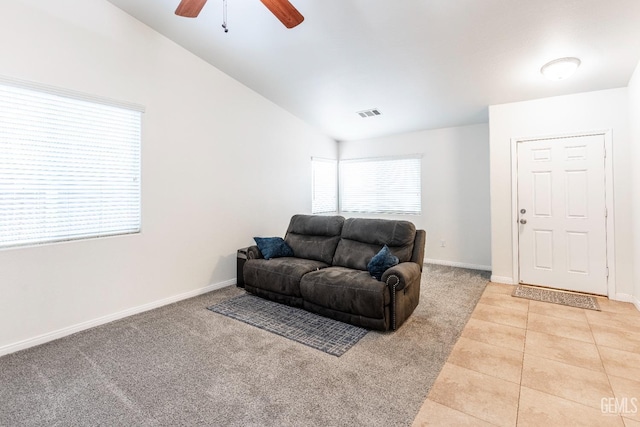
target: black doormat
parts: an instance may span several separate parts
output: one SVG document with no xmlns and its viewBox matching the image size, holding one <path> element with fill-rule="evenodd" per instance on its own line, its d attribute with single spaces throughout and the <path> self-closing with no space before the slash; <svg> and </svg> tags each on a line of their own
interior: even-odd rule
<svg viewBox="0 0 640 427">
<path fill-rule="evenodd" d="M 267 300 L 253 295 L 245 294 L 223 301 L 207 308 L 212 311 L 257 327 L 338 357 L 342 355 L 360 340 L 369 331 L 365 329 L 311 313 L 307 311 Z"/>
<path fill-rule="evenodd" d="M 518 285 L 511 295 L 513 296 L 533 300 L 558 304 L 574 307 L 600 311 L 600 309 L 596 299 L 591 296 L 556 290 L 546 289 L 530 286 Z"/>
</svg>

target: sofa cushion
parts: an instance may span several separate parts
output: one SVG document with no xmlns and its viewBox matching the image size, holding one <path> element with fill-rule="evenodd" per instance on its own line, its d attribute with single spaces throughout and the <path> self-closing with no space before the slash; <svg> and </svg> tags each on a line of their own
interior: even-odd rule
<svg viewBox="0 0 640 427">
<path fill-rule="evenodd" d="M 285 238 L 286 243 L 292 248 L 295 257 L 319 261 L 329 264 L 332 262 L 342 229 L 344 218 L 339 216 L 294 215 L 291 220 Z"/>
<path fill-rule="evenodd" d="M 341 238 L 332 261 L 333 265 L 362 270 L 367 270 L 367 264 L 382 248 L 386 244 L 394 255 L 402 262 L 407 262 L 411 260 L 416 232 L 415 225 L 409 221 L 376 219 L 350 218 L 345 221 L 342 231 Z"/>
<path fill-rule="evenodd" d="M 383 245 L 385 246 L 373 257 L 367 265 L 367 269 L 371 276 L 378 280 L 381 280 L 383 273 L 388 269 L 398 264 L 400 259 L 393 255 L 387 245 Z"/>
<path fill-rule="evenodd" d="M 281 257 L 290 257 L 294 255 L 292 250 L 282 238 L 278 237 L 254 237 L 254 240 L 264 258 L 268 260 L 268 259 Z"/>
<path fill-rule="evenodd" d="M 243 268 L 243 273 L 245 284 L 279 294 L 300 297 L 300 280 L 307 273 L 327 267 L 327 264 L 318 261 L 288 257 L 269 259 L 251 259 L 246 261 Z"/>
<path fill-rule="evenodd" d="M 311 272 L 303 276 L 300 285 L 300 291 L 304 301 L 336 311 L 378 319 L 384 318 L 385 307 L 390 301 L 390 296 L 385 283 L 375 280 L 367 271 L 360 271 L 342 267 L 329 267 L 318 271 Z"/>
</svg>

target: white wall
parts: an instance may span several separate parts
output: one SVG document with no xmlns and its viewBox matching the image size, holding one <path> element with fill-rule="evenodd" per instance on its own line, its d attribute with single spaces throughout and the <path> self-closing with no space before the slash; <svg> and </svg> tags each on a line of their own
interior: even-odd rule
<svg viewBox="0 0 640 427">
<path fill-rule="evenodd" d="M 422 131 L 380 138 L 338 143 L 340 159 L 347 159 L 414 154 L 422 154 L 422 214 L 405 216 L 376 215 L 380 217 L 411 220 L 417 227 L 427 230 L 426 259 L 431 262 L 488 269 L 491 265 L 490 244 L 489 167 L 489 137 L 487 124 Z M 445 241 L 445 247 L 440 246 L 441 239 Z"/>
<path fill-rule="evenodd" d="M 613 145 L 614 202 L 615 210 L 615 248 L 616 298 L 629 299 L 633 291 L 631 283 L 632 275 L 631 203 L 632 189 L 630 183 L 631 174 L 629 122 L 627 88 L 622 88 L 515 103 L 490 106 L 491 192 L 492 256 L 492 280 L 507 282 L 516 281 L 512 273 L 511 165 L 510 138 L 545 136 L 585 131 L 612 129 Z"/>
<path fill-rule="evenodd" d="M 631 162 L 634 166 L 632 176 L 632 185 L 633 239 L 633 257 L 632 261 L 634 268 L 633 282 L 634 284 L 634 303 L 640 311 L 640 61 L 633 75 L 628 87 L 629 105 L 629 117 L 631 128 Z"/>
<path fill-rule="evenodd" d="M 337 158 L 336 142 L 321 135 L 296 118 L 137 21 L 104 0 L 69 0 L 61 1 L 25 0 L 0 3 L 0 75 L 7 76 L 146 105 L 143 121 L 142 160 L 143 232 L 137 235 L 90 240 L 0 251 L 0 355 L 106 320 L 136 311 L 139 307 L 197 292 L 208 285 L 235 284 L 235 250 L 252 243 L 252 235 L 283 235 L 292 214 L 310 211 L 310 156 Z"/>
</svg>

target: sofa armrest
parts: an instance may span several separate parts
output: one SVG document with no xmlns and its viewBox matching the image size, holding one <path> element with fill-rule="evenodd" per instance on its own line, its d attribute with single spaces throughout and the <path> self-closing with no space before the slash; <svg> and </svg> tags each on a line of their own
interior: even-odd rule
<svg viewBox="0 0 640 427">
<path fill-rule="evenodd" d="M 404 262 L 387 269 L 382 276 L 381 281 L 385 282 L 388 286 L 393 287 L 397 291 L 404 289 L 407 284 L 412 282 L 421 275 L 420 265 L 414 262 Z"/>
<path fill-rule="evenodd" d="M 264 258 L 262 254 L 257 245 L 254 245 L 247 248 L 247 259 L 260 259 Z"/>
</svg>

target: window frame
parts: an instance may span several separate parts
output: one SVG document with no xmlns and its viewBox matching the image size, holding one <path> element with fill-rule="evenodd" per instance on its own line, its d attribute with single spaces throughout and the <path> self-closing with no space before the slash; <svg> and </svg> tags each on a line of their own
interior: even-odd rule
<svg viewBox="0 0 640 427">
<path fill-rule="evenodd" d="M 312 191 L 311 195 L 312 201 L 312 205 L 311 210 L 312 214 L 337 214 L 339 211 L 339 199 L 338 190 L 339 180 L 338 175 L 339 161 L 336 159 L 313 157 L 311 159 L 311 179 Z M 318 192 L 316 176 L 316 167 L 320 164 L 330 164 L 334 169 L 334 178 L 333 185 L 334 193 L 331 197 L 333 198 L 333 209 L 321 210 L 316 210 L 315 205 L 316 195 Z"/>
<path fill-rule="evenodd" d="M 141 233 L 142 227 L 142 126 L 144 106 L 31 82 L 0 76 L 1 102 L 7 112 L 12 105 L 24 106 L 26 122 L 20 126 L 21 115 L 7 115 L 4 127 L 0 131 L 0 156 L 7 156 L 0 171 L 0 195 L 4 194 L 4 202 L 0 201 L 0 217 L 12 218 L 14 223 L 0 230 L 0 250 Z M 113 118 L 113 124 L 126 123 L 124 135 L 116 137 L 100 124 L 109 124 Z M 101 181 L 108 185 L 79 192 L 78 187 L 95 185 Z M 66 184 L 50 185 L 53 180 L 42 179 L 53 174 Z M 41 121 L 33 120 L 38 114 L 30 112 L 29 107 L 36 111 L 48 111 Z M 29 172 L 19 181 L 16 174 L 22 168 Z M 79 210 L 90 205 L 90 218 Z M 58 121 L 60 117 L 70 118 L 68 125 Z M 114 202 L 123 201 L 123 208 L 114 207 Z M 121 175 L 127 177 L 123 185 L 118 180 Z M 83 196 L 93 197 L 94 203 L 89 203 Z M 124 147 L 125 154 L 113 154 Z M 38 208 L 48 201 L 51 207 Z M 125 221 L 117 216 L 123 213 L 127 216 Z M 92 115 L 100 118 L 94 121 L 88 118 Z M 119 199 L 126 191 L 129 195 L 124 199 Z M 118 145 L 108 145 L 117 138 Z M 78 172 L 84 167 L 92 172 Z M 61 124 L 54 128 L 46 123 Z M 76 109 L 80 112 L 76 117 L 72 114 Z M 24 224 L 35 218 L 31 226 Z M 39 179 L 43 184 L 32 184 Z M 11 171 L 13 164 L 18 169 Z"/>
<path fill-rule="evenodd" d="M 391 156 L 345 159 L 339 161 L 339 212 L 343 213 L 401 215 L 422 215 L 422 155 L 418 154 L 413 155 Z M 391 171 L 387 171 L 381 175 L 374 174 L 368 177 L 377 180 L 368 186 L 368 191 L 375 194 L 378 200 L 375 204 L 377 208 L 368 208 L 365 206 L 361 208 L 355 208 L 351 207 L 352 201 L 346 208 L 344 199 L 353 191 L 344 187 L 351 184 L 348 181 L 349 177 L 345 178 L 345 168 L 352 164 L 367 164 L 392 162 L 408 160 L 418 166 L 416 170 L 407 169 L 407 172 L 417 173 L 417 178 L 413 176 L 412 183 L 418 186 L 411 191 L 417 191 L 417 198 L 413 202 L 413 206 L 418 207 L 415 209 L 394 209 L 383 206 L 389 204 L 391 200 L 388 196 L 375 193 L 376 189 L 383 188 L 385 183 L 389 181 L 389 176 L 392 176 Z M 395 169 L 387 167 L 390 165 L 384 165 L 386 169 Z"/>
</svg>

